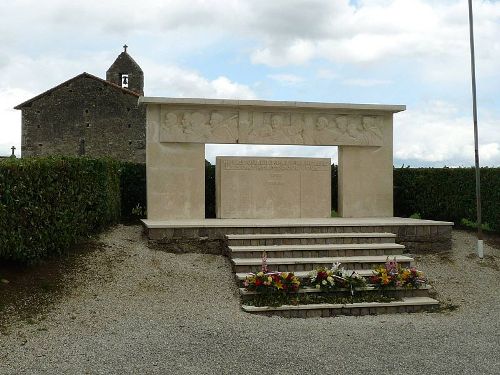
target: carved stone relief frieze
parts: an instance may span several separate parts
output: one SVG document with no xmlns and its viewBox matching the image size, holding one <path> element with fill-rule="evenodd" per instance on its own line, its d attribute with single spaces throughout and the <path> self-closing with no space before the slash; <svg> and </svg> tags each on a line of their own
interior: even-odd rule
<svg viewBox="0 0 500 375">
<path fill-rule="evenodd" d="M 160 133 L 160 142 L 181 142 L 204 143 L 237 143 L 238 135 L 238 112 L 218 111 L 175 110 L 174 111 L 162 110 L 161 114 Z"/>
<path fill-rule="evenodd" d="M 312 125 L 305 128 L 305 136 L 306 144 L 321 145 L 330 145 L 334 144 L 343 145 L 356 145 L 377 146 L 382 145 L 383 137 L 381 129 L 380 118 L 373 116 L 339 115 L 331 115 L 321 114 L 315 116 L 312 120 Z"/>
<path fill-rule="evenodd" d="M 380 116 L 367 116 L 348 114 L 281 112 L 270 112 L 239 110 L 211 110 L 161 109 L 160 142 L 226 143 L 262 144 L 305 145 L 342 145 L 381 146 L 383 142 L 382 124 Z"/>
</svg>

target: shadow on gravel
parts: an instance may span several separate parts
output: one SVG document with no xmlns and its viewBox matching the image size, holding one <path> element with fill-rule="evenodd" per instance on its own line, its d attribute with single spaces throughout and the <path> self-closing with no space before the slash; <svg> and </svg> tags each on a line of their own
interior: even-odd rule
<svg viewBox="0 0 500 375">
<path fill-rule="evenodd" d="M 77 286 L 76 275 L 85 272 L 86 268 L 84 260 L 86 256 L 98 250 L 102 249 L 103 245 L 94 240 L 89 241 L 75 246 L 58 258 L 46 259 L 37 264 L 28 266 L 20 264 L 1 262 L 0 267 L 0 334 L 5 333 L 10 322 L 23 320 L 30 324 L 34 322 L 35 317 L 48 311 L 51 305 L 62 297 L 68 291 Z"/>
<path fill-rule="evenodd" d="M 496 250 L 500 250 L 500 234 L 492 233 L 488 233 L 483 237 L 485 238 L 485 242 L 490 246 L 496 249 Z"/>
</svg>

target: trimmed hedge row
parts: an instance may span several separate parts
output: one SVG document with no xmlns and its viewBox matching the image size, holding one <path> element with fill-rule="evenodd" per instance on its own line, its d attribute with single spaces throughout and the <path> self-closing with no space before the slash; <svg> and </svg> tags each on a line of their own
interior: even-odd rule
<svg viewBox="0 0 500 375">
<path fill-rule="evenodd" d="M 123 221 L 131 221 L 146 217 L 146 168 L 145 164 L 141 164 L 129 162 L 121 162 L 121 169 L 120 185 L 121 197 L 121 216 Z"/>
<path fill-rule="evenodd" d="M 418 213 L 422 218 L 427 219 L 452 221 L 459 225 L 464 218 L 475 223 L 476 218 L 475 197 L 475 172 L 473 168 L 396 168 L 394 172 L 394 199 L 395 215 L 406 217 Z M 491 229 L 500 231 L 500 168 L 481 168 L 483 222 L 488 224 Z M 122 207 L 128 207 L 129 213 L 131 207 L 135 207 L 138 203 L 146 207 L 145 165 L 132 164 L 129 168 L 136 169 L 135 175 L 141 176 L 136 180 L 132 179 L 126 184 L 134 186 L 135 191 L 133 195 L 128 193 L 126 188 L 122 192 Z M 207 160 L 205 167 L 205 210 L 207 218 L 215 218 L 215 165 L 211 165 Z M 338 187 L 338 171 L 337 166 L 332 166 L 332 177 L 331 181 L 332 201 L 331 209 L 337 211 L 338 203 L 337 195 Z"/>
<path fill-rule="evenodd" d="M 443 220 L 452 221 L 460 226 L 462 218 L 472 222 L 476 222 L 475 177 L 475 168 L 400 168 L 394 170 L 394 203 L 396 216 L 408 216 L 418 212 L 423 219 Z M 500 168 L 481 168 L 482 222 L 487 224 L 493 230 L 500 230 Z"/>
<path fill-rule="evenodd" d="M 60 254 L 82 237 L 99 230 L 119 221 L 120 215 L 120 162 L 104 159 L 96 159 L 60 157 L 58 158 L 40 158 L 8 159 L 0 161 L 0 259 L 30 263 L 47 256 Z"/>
</svg>

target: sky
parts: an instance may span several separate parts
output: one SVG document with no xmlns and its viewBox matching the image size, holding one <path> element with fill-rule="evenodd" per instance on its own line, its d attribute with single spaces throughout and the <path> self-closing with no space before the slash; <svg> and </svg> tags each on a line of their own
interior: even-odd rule
<svg viewBox="0 0 500 375">
<path fill-rule="evenodd" d="M 386 104 L 405 104 L 408 110 L 394 116 L 394 166 L 474 166 L 474 151 L 467 0 L 190 0 L 105 0 L 43 0 L 0 1 L 0 155 L 11 155 L 10 146 L 15 145 L 20 156 L 21 113 L 14 106 L 84 71 L 105 78 L 105 73 L 126 43 L 130 54 L 145 71 L 145 96 L 223 98 Z M 500 167 L 500 0 L 474 0 L 480 165 Z M 215 155 L 305 156 L 337 158 L 337 147 L 301 147 L 279 146 L 208 145 L 205 156 L 212 161 Z"/>
</svg>

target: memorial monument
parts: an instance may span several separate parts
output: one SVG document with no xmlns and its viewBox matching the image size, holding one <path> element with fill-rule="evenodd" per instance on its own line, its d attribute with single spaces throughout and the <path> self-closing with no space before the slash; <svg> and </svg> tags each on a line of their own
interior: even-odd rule
<svg viewBox="0 0 500 375">
<path fill-rule="evenodd" d="M 393 114 L 405 110 L 403 105 L 376 105 L 238 100 L 183 99 L 140 97 L 139 103 L 147 106 L 146 147 L 148 211 L 148 220 L 157 221 L 188 219 L 204 219 L 205 209 L 204 163 L 205 143 L 332 146 L 339 146 L 339 214 L 343 217 L 393 217 Z M 329 171 L 320 169 L 327 166 L 324 159 L 219 158 L 217 168 L 218 179 L 217 212 L 219 218 L 229 217 L 233 218 L 326 217 L 330 210 L 330 201 L 320 192 L 329 191 Z M 275 202 L 272 210 L 262 204 L 262 199 Z M 277 167 L 257 167 L 268 162 Z M 307 189 L 311 197 L 319 197 L 319 201 L 308 198 Z M 306 183 L 301 188 L 299 181 Z"/>
</svg>

